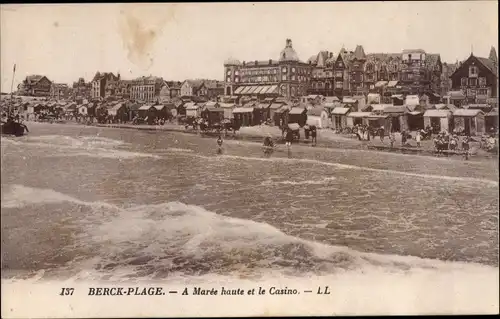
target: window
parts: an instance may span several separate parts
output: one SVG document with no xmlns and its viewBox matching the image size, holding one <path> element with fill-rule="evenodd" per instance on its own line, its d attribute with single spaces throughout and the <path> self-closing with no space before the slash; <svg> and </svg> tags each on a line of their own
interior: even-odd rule
<svg viewBox="0 0 500 319">
<path fill-rule="evenodd" d="M 239 82 L 239 78 L 235 78 L 235 82 L 238 83 Z"/>
<path fill-rule="evenodd" d="M 291 78 L 292 81 L 295 81 L 296 79 L 295 75 L 292 75 Z"/>
<path fill-rule="evenodd" d="M 295 73 L 296 71 L 297 70 L 293 67 L 292 69 L 292 73 Z"/>
<path fill-rule="evenodd" d="M 476 78 L 472 78 L 470 79 L 469 80 L 469 85 L 472 86 L 477 86 L 477 80 Z"/>
<path fill-rule="evenodd" d="M 227 70 L 227 75 L 231 75 L 231 70 Z"/>
<path fill-rule="evenodd" d="M 239 71 L 236 70 L 235 73 L 235 75 L 239 75 Z"/>
<path fill-rule="evenodd" d="M 467 82 L 467 78 L 463 77 L 462 79 L 461 77 L 461 86 L 467 86 L 468 80 Z"/>
<path fill-rule="evenodd" d="M 478 89 L 477 94 L 480 95 L 488 95 L 488 89 Z"/>
<path fill-rule="evenodd" d="M 469 77 L 477 77 L 478 75 L 478 68 L 475 66 L 470 66 L 469 69 Z"/>
<path fill-rule="evenodd" d="M 282 73 L 286 73 L 287 72 L 287 68 L 285 67 L 282 68 Z"/>
<path fill-rule="evenodd" d="M 287 80 L 287 76 L 286 75 L 282 75 L 282 80 L 285 81 Z"/>
<path fill-rule="evenodd" d="M 486 78 L 484 77 L 480 77 L 479 80 L 479 85 L 482 86 L 486 86 Z"/>
<path fill-rule="evenodd" d="M 343 82 L 339 81 L 337 81 L 335 85 L 336 88 L 343 88 Z"/>
<path fill-rule="evenodd" d="M 476 90 L 474 89 L 467 89 L 467 96 L 475 96 L 476 94 Z"/>
<path fill-rule="evenodd" d="M 340 71 L 337 71 L 335 74 L 336 77 L 342 77 L 343 75 L 344 74 Z"/>
</svg>

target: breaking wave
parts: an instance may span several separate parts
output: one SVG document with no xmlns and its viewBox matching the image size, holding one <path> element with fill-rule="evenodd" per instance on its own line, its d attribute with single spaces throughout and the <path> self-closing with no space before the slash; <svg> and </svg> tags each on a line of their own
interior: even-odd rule
<svg viewBox="0 0 500 319">
<path fill-rule="evenodd" d="M 171 279 L 212 275 L 256 279 L 272 276 L 304 277 L 311 276 L 371 276 L 376 273 L 387 277 L 402 278 L 408 276 L 421 276 L 426 272 L 432 277 L 458 275 L 455 279 L 460 280 L 460 274 L 479 274 L 493 280 L 498 274 L 498 268 L 463 262 L 449 262 L 408 256 L 386 255 L 360 252 L 346 247 L 328 245 L 291 236 L 268 224 L 254 221 L 223 216 L 200 207 L 176 202 L 168 202 L 160 204 L 124 207 L 98 202 L 87 202 L 53 190 L 32 188 L 14 184 L 2 199 L 2 208 L 21 208 L 26 205 L 69 204 L 77 206 L 81 215 L 74 217 L 72 229 L 78 229 L 74 234 L 74 244 L 67 246 L 57 253 L 71 254 L 78 250 L 78 258 L 54 269 L 47 269 L 32 276 L 45 279 L 52 277 L 79 280 L 101 280 L 114 281 Z"/>
<path fill-rule="evenodd" d="M 21 137 L 14 141 L 12 139 L 2 138 L 2 145 L 5 141 L 7 145 L 13 145 L 25 147 L 31 147 L 46 148 L 54 150 L 55 154 L 45 154 L 45 156 L 58 157 L 66 157 L 85 156 L 98 158 L 129 159 L 145 157 L 154 158 L 160 158 L 159 156 L 152 154 L 131 151 L 118 148 L 129 145 L 123 141 L 97 136 L 85 136 L 73 137 L 61 135 L 42 135 L 40 136 L 27 136 Z"/>
</svg>

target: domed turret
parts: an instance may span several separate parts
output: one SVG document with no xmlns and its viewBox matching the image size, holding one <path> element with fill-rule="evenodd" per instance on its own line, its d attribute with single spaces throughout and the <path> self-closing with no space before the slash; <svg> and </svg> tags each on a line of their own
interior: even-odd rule
<svg viewBox="0 0 500 319">
<path fill-rule="evenodd" d="M 279 61 L 299 61 L 298 55 L 297 54 L 293 48 L 291 39 L 287 39 L 285 48 L 281 51 Z"/>
<path fill-rule="evenodd" d="M 224 61 L 224 65 L 241 65 L 241 62 L 239 60 L 229 57 L 231 58 L 229 58 Z"/>
</svg>

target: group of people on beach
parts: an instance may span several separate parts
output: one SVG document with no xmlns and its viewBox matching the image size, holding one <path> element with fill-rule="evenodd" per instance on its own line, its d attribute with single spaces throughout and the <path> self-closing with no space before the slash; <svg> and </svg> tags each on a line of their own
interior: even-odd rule
<svg viewBox="0 0 500 319">
<path fill-rule="evenodd" d="M 262 146 L 264 150 L 264 155 L 269 156 L 273 153 L 275 147 L 275 143 L 273 139 L 271 134 L 267 134 L 264 138 Z M 284 140 L 285 140 L 285 144 L 287 148 L 289 158 L 291 155 L 291 146 L 295 137 L 296 133 L 291 129 L 287 129 Z M 217 139 L 217 154 L 223 154 L 223 140 L 222 135 L 219 135 Z M 311 134 L 313 145 L 317 144 L 316 143 L 316 131 L 314 131 L 314 134 Z"/>
<path fill-rule="evenodd" d="M 378 128 L 374 128 L 365 124 L 358 124 L 354 126 L 354 132 L 360 141 L 369 141 L 377 136 L 379 136 L 382 142 L 384 140 L 385 134 L 385 130 L 383 126 L 382 126 Z"/>
</svg>

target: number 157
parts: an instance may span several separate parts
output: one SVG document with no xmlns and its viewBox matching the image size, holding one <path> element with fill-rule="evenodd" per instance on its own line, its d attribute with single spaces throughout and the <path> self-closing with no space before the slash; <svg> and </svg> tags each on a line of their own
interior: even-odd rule
<svg viewBox="0 0 500 319">
<path fill-rule="evenodd" d="M 58 294 L 62 296 L 69 295 L 73 295 L 74 289 L 75 288 L 62 288 L 60 294 Z"/>
</svg>

